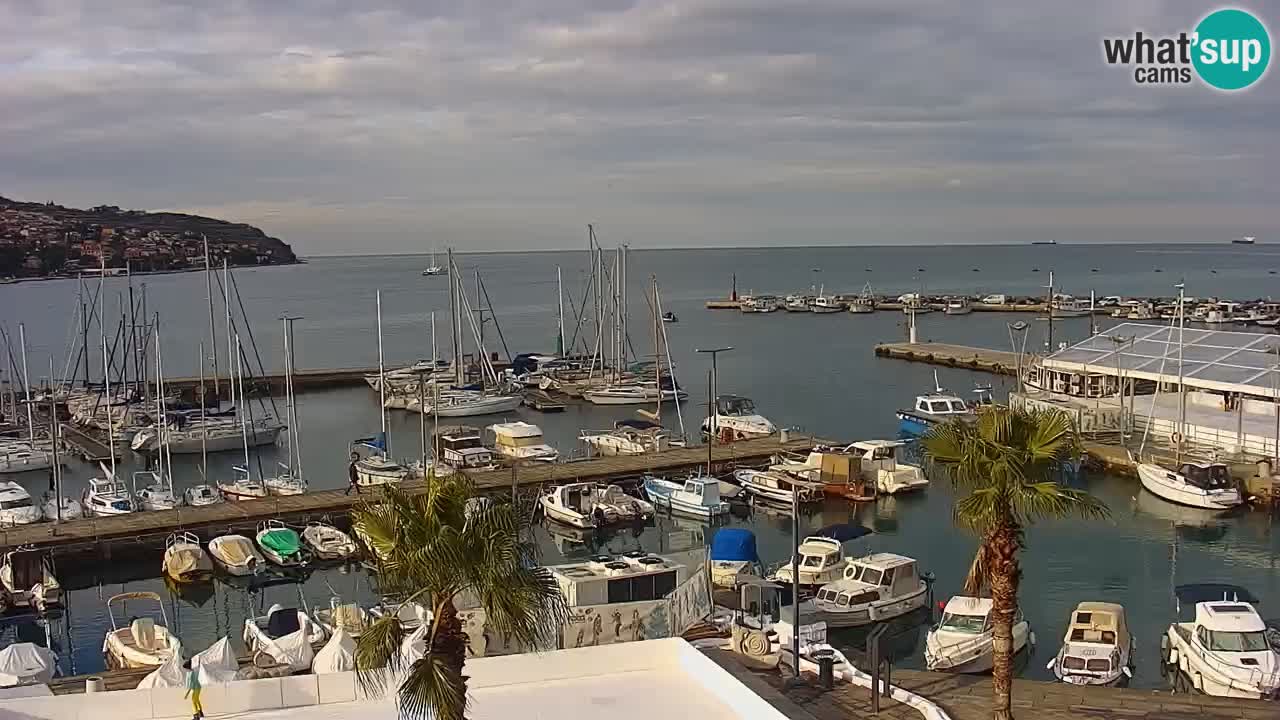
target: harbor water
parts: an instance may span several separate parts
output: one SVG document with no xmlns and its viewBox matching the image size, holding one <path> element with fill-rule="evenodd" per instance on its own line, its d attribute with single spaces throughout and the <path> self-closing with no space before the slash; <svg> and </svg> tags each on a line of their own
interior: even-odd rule
<svg viewBox="0 0 1280 720">
<path fill-rule="evenodd" d="M 1174 295 L 1173 284 L 1184 279 L 1189 294 L 1237 299 L 1266 297 L 1276 286 L 1280 254 L 1263 246 L 1059 246 L 850 248 L 636 251 L 630 255 L 631 342 L 641 357 L 652 352 L 652 324 L 644 295 L 650 274 L 660 281 L 663 307 L 680 318 L 666 327 L 679 379 L 692 395 L 682 411 L 691 435 L 704 415 L 707 364 L 696 347 L 733 346 L 719 361 L 719 391 L 747 395 L 777 424 L 839 441 L 894 436 L 897 423 L 892 412 L 935 383 L 931 367 L 873 356 L 876 342 L 906 339 L 902 313 L 749 315 L 703 309 L 706 299 L 727 296 L 732 272 L 741 292 L 785 294 L 824 284 L 828 291 L 856 293 L 868 281 L 876 292 L 1043 294 L 1050 269 L 1060 290 L 1078 295 Z M 1263 617 L 1280 616 L 1277 523 L 1259 511 L 1213 520 L 1142 494 L 1136 480 L 1088 474 L 1077 481 L 1107 502 L 1113 513 L 1108 522 L 1054 521 L 1028 531 L 1020 599 L 1039 641 L 1023 672 L 1027 677 L 1046 678 L 1045 664 L 1058 648 L 1069 611 L 1081 600 L 1105 600 L 1125 604 L 1137 643 L 1136 687 L 1163 687 L 1157 664 L 1159 636 L 1173 616 L 1173 585 L 1214 581 L 1241 584 L 1261 597 Z M 431 355 L 429 312 L 437 312 L 439 353 L 447 355 L 447 278 L 420 277 L 425 257 L 316 258 L 306 265 L 234 271 L 236 281 L 267 369 L 280 367 L 280 315 L 304 316 L 295 325 L 297 365 L 302 368 L 367 367 L 378 363 L 373 294 L 382 289 L 387 366 L 394 367 Z M 193 652 L 227 633 L 238 640 L 245 617 L 258 602 L 245 588 L 217 583 L 180 598 L 159 579 L 159 552 L 150 566 L 119 562 L 66 570 L 62 582 L 69 587 L 66 614 L 52 625 L 65 673 L 101 670 L 106 598 L 123 590 L 154 590 L 164 595 L 170 621 Z M 480 270 L 498 322 L 485 324 L 486 349 L 504 353 L 498 330 L 512 353 L 552 350 L 556 331 L 556 266 L 563 268 L 569 335 L 582 299 L 586 252 L 458 256 L 470 294 L 475 292 L 472 270 Z M 856 507 L 832 500 L 801 518 L 802 531 L 837 522 L 858 522 L 876 531 L 857 548 L 906 553 L 935 575 L 939 601 L 960 590 L 976 541 L 950 524 L 952 490 L 939 483 L 924 493 Z M 365 386 L 304 393 L 298 399 L 304 476 L 314 488 L 343 486 L 347 442 L 378 430 L 377 396 Z M 47 376 L 50 356 L 62 374 L 78 283 L 61 280 L 0 286 L 0 320 L 11 333 L 24 322 L 33 376 Z M 133 278 L 136 293 L 145 282 L 149 309 L 160 312 L 166 371 L 172 375 L 196 375 L 199 344 L 209 336 L 204 275 L 194 273 Z M 694 521 L 662 517 L 649 527 L 588 536 L 536 528 L 545 563 L 641 547 L 654 552 L 715 531 Z M 1029 322 L 1028 349 L 1042 349 L 1047 327 L 1027 314 L 978 313 L 955 317 L 935 313 L 919 317 L 919 339 L 1009 349 L 1009 322 Z M 521 418 L 538 424 L 561 452 L 579 450 L 578 431 L 608 428 L 635 408 L 570 405 L 564 413 L 543 415 L 524 408 L 503 417 L 470 419 L 472 425 Z M 315 571 L 301 587 L 309 604 L 327 605 L 331 596 L 365 602 L 377 597 L 376 581 L 359 568 Z M 789 514 L 761 509 L 730 522 L 754 529 L 767 564 L 786 559 L 792 530 Z M 419 454 L 419 416 L 393 410 L 390 416 L 393 455 L 412 459 Z M 963 395 L 979 382 L 991 382 L 999 399 L 1013 380 L 945 368 L 936 372 L 939 383 Z M 199 456 L 176 456 L 174 472 L 179 487 L 199 482 Z M 899 643 L 901 666 L 921 667 L 923 630 Z M 1089 330 L 1087 317 L 1055 322 L 1055 342 L 1082 338 Z M 210 456 L 209 475 L 223 477 L 244 456 L 232 451 Z M 73 462 L 65 492 L 77 496 L 93 469 Z M 125 287 L 124 279 L 105 280 L 109 324 Z M 296 602 L 295 590 L 277 586 L 266 591 L 265 604 Z M 269 447 L 250 459 L 269 469 L 285 453 Z M 44 475 L 17 478 L 37 496 L 48 487 Z M 119 462 L 132 469 L 139 459 L 127 452 Z M 665 425 L 678 427 L 677 415 L 668 408 Z M 841 634 L 837 642 L 858 643 L 858 636 Z"/>
</svg>

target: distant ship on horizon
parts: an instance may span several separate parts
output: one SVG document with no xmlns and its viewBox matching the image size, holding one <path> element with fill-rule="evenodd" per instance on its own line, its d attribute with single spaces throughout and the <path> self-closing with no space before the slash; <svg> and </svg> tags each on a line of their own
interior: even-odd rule
<svg viewBox="0 0 1280 720">
<path fill-rule="evenodd" d="M 1033 245 L 1055 245 L 1057 244 L 1056 240 L 1051 239 L 1049 240 L 1038 240 L 1030 242 Z"/>
<path fill-rule="evenodd" d="M 1256 244 L 1256 236 L 1242 236 L 1244 237 L 1234 239 L 1230 242 L 1233 244 L 1250 245 Z"/>
</svg>

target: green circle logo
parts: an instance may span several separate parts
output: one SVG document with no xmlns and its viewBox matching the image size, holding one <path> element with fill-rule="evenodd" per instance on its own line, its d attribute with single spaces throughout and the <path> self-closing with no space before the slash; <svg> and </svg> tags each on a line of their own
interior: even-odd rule
<svg viewBox="0 0 1280 720">
<path fill-rule="evenodd" d="M 1242 10 L 1231 8 L 1216 10 L 1204 18 L 1196 27 L 1192 62 L 1202 81 L 1215 88 L 1230 91 L 1243 89 L 1253 84 L 1265 73 L 1270 57 L 1270 39 L 1266 27 L 1254 15 Z"/>
</svg>

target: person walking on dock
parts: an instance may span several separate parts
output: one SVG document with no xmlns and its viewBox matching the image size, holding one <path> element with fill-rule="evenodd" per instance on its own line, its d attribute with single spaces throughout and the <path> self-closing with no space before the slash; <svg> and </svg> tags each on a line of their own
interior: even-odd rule
<svg viewBox="0 0 1280 720">
<path fill-rule="evenodd" d="M 358 473 L 357 464 L 360 458 L 358 453 L 352 452 L 350 458 L 350 462 L 348 467 L 349 485 L 344 494 L 349 495 L 353 489 L 357 495 L 361 493 L 358 481 L 359 477 Z"/>
<path fill-rule="evenodd" d="M 193 720 L 201 720 L 204 716 L 201 700 L 201 692 L 202 688 L 197 669 L 192 667 L 192 663 L 189 659 L 183 666 L 188 671 L 186 681 L 186 687 L 187 691 L 183 699 L 190 695 L 193 711 Z"/>
</svg>

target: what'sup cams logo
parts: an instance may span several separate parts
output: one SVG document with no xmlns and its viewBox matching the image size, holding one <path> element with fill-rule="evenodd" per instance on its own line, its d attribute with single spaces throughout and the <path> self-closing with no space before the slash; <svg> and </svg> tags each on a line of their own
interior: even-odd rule
<svg viewBox="0 0 1280 720">
<path fill-rule="evenodd" d="M 1270 36 L 1264 24 L 1252 14 L 1241 9 L 1228 8 L 1216 10 L 1204 17 L 1191 33 L 1183 32 L 1176 36 L 1150 37 L 1139 31 L 1130 37 L 1103 38 L 1104 58 L 1109 65 L 1132 66 L 1134 82 L 1144 85 L 1165 85 L 1190 84 L 1196 76 L 1209 87 L 1224 91 L 1237 91 L 1253 86 L 1265 73 L 1271 56 Z"/>
</svg>

